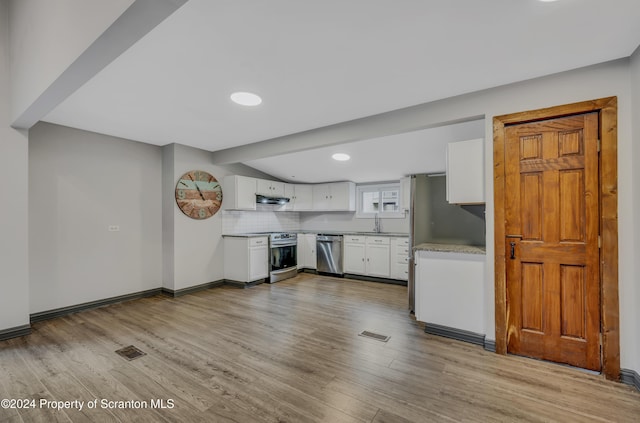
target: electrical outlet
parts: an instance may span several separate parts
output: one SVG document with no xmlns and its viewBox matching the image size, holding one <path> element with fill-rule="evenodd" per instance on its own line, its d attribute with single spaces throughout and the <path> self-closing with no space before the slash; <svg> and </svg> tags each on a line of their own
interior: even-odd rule
<svg viewBox="0 0 640 423">
<path fill-rule="evenodd" d="M 112 225 L 108 226 L 108 231 L 111 232 L 116 232 L 120 231 L 120 227 L 117 225 Z"/>
</svg>

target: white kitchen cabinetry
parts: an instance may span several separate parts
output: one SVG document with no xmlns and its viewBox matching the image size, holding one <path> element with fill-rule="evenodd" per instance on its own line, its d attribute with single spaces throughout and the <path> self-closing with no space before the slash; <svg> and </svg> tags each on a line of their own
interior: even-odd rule
<svg viewBox="0 0 640 423">
<path fill-rule="evenodd" d="M 418 321 L 484 334 L 484 291 L 483 293 L 485 255 L 426 251 L 418 251 L 416 255 L 415 308 L 415 316 Z"/>
<path fill-rule="evenodd" d="M 344 252 L 343 269 L 344 273 L 358 274 L 362 275 L 366 275 L 366 264 L 365 260 L 366 256 L 365 249 L 365 236 L 357 236 L 345 235 L 343 238 L 343 246 Z"/>
<path fill-rule="evenodd" d="M 267 278 L 269 276 L 268 247 L 268 238 L 266 237 L 224 237 L 224 278 L 231 281 L 242 282 L 252 282 Z"/>
<path fill-rule="evenodd" d="M 447 201 L 452 204 L 474 204 L 485 203 L 484 188 L 484 139 L 475 139 L 466 141 L 447 143 L 447 150 L 446 180 L 447 188 Z"/>
<path fill-rule="evenodd" d="M 256 193 L 261 195 L 273 197 L 285 197 L 285 183 L 261 179 L 257 179 L 257 184 Z"/>
<path fill-rule="evenodd" d="M 285 197 L 291 200 L 284 206 L 283 210 L 292 211 L 309 211 L 313 210 L 312 193 L 313 185 L 307 184 L 285 184 Z"/>
<path fill-rule="evenodd" d="M 362 236 L 344 235 L 344 260 L 343 269 L 345 273 L 386 278 L 390 278 L 390 241 L 389 237 Z"/>
<path fill-rule="evenodd" d="M 335 183 L 321 184 L 313 185 L 312 191 L 313 207 L 313 211 L 355 211 L 355 183 L 351 182 L 337 182 Z"/>
<path fill-rule="evenodd" d="M 223 180 L 223 208 L 227 210 L 256 210 L 256 193 L 257 183 L 255 178 L 236 175 L 229 176 L 226 176 Z"/>
<path fill-rule="evenodd" d="M 391 238 L 390 246 L 391 272 L 391 278 L 394 279 L 407 281 L 408 279 L 409 244 L 408 237 L 403 237 L 399 238 Z"/>
<path fill-rule="evenodd" d="M 316 234 L 298 234 L 297 239 L 297 257 L 298 269 L 317 269 L 316 237 Z"/>
<path fill-rule="evenodd" d="M 390 278 L 390 239 L 387 237 L 368 237 L 366 239 L 366 275 L 385 278 Z"/>
</svg>

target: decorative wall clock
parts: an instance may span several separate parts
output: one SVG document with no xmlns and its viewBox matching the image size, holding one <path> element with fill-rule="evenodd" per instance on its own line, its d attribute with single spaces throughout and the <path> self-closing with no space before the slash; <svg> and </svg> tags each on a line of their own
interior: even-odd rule
<svg viewBox="0 0 640 423">
<path fill-rule="evenodd" d="M 222 201 L 222 190 L 220 184 L 215 177 L 207 172 L 197 170 L 193 170 L 181 176 L 176 185 L 175 194 L 177 205 L 184 214 L 194 219 L 202 220 L 211 217 L 220 209 Z"/>
</svg>

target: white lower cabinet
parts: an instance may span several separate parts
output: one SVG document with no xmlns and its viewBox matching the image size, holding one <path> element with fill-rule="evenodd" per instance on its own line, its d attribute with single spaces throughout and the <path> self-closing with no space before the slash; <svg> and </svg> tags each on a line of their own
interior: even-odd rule
<svg viewBox="0 0 640 423">
<path fill-rule="evenodd" d="M 242 282 L 251 282 L 267 278 L 269 276 L 268 241 L 268 237 L 233 237 L 228 236 L 224 238 L 224 278 L 231 281 Z"/>
<path fill-rule="evenodd" d="M 365 236 L 347 236 L 346 234 L 343 238 L 343 248 L 344 252 L 343 269 L 344 273 L 364 275 L 366 274 L 366 268 L 365 259 L 366 255 L 365 250 Z"/>
<path fill-rule="evenodd" d="M 390 254 L 391 264 L 391 278 L 394 279 L 408 281 L 409 246 L 409 242 L 408 237 L 402 237 L 400 238 L 391 238 L 391 250 Z"/>
<path fill-rule="evenodd" d="M 479 333 L 485 333 L 483 297 L 485 255 L 426 251 L 418 251 L 416 256 L 415 305 L 415 316 L 418 321 Z"/>
<path fill-rule="evenodd" d="M 317 269 L 316 237 L 316 234 L 304 234 L 300 233 L 297 237 L 297 259 L 298 269 Z"/>
<path fill-rule="evenodd" d="M 344 238 L 344 272 L 347 273 L 385 278 L 391 278 L 390 265 L 390 237 L 360 236 L 345 235 Z"/>
</svg>

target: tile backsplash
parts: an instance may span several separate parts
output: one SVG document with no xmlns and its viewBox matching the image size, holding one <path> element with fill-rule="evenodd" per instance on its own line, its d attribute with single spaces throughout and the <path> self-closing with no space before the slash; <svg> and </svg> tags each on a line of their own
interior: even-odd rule
<svg viewBox="0 0 640 423">
<path fill-rule="evenodd" d="M 256 211 L 230 211 L 226 210 L 222 211 L 222 233 L 226 235 L 244 233 L 267 232 L 290 231 L 296 231 L 300 229 L 300 212 L 276 212 L 272 210 L 272 206 L 262 205 L 258 205 Z"/>
</svg>

